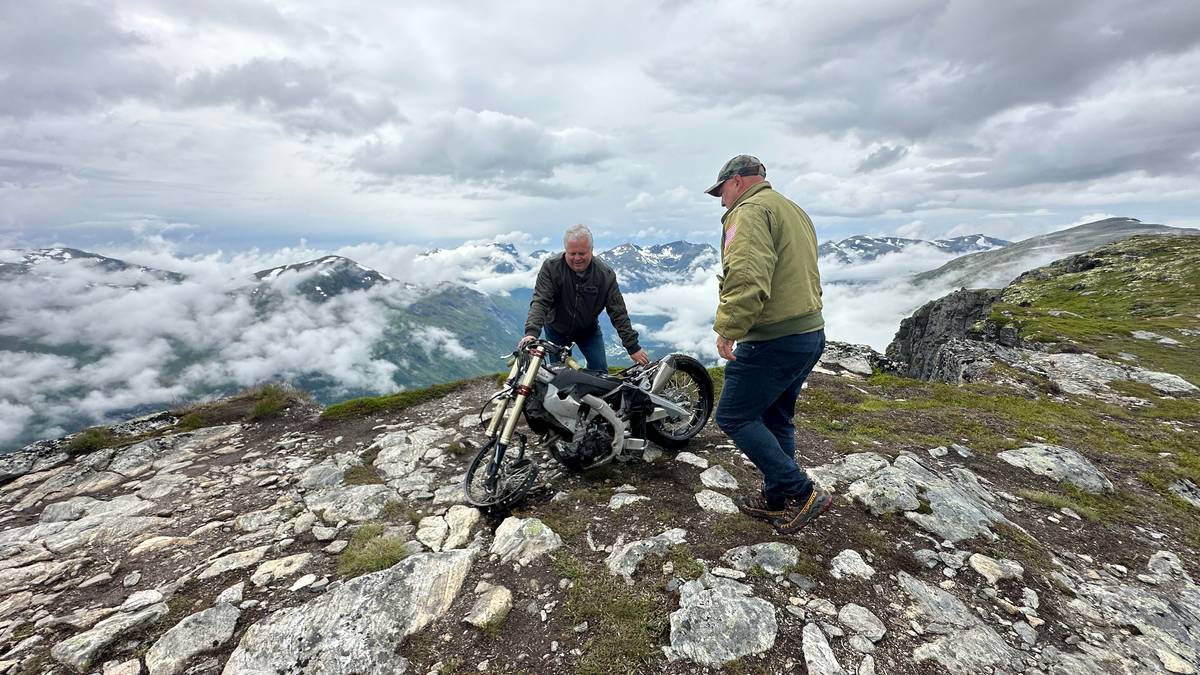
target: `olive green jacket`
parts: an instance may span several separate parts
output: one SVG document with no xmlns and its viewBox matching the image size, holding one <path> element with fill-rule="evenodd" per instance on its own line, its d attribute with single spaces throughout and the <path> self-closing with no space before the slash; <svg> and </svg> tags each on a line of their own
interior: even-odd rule
<svg viewBox="0 0 1200 675">
<path fill-rule="evenodd" d="M 811 220 L 800 207 L 775 191 L 765 181 L 749 187 L 723 216 L 722 259 L 719 298 L 714 329 L 719 335 L 734 341 L 761 341 L 789 335 L 811 332 L 823 328 L 820 276 L 817 264 L 817 237 Z"/>
</svg>

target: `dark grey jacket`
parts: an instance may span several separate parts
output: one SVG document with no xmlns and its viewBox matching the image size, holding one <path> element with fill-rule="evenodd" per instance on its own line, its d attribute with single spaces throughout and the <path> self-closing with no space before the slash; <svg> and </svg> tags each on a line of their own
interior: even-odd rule
<svg viewBox="0 0 1200 675">
<path fill-rule="evenodd" d="M 615 273 L 606 263 L 594 257 L 585 273 L 577 274 L 567 265 L 563 253 L 543 261 L 538 275 L 525 326 L 525 335 L 537 337 L 545 325 L 575 341 L 597 329 L 599 312 L 605 309 L 627 352 L 633 354 L 640 350 L 637 333 L 632 327 L 624 301 L 619 289 Z"/>
</svg>

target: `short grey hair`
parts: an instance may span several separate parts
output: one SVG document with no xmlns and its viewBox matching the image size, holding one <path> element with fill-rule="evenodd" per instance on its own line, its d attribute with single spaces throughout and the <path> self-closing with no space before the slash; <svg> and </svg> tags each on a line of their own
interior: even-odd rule
<svg viewBox="0 0 1200 675">
<path fill-rule="evenodd" d="M 577 224 L 568 228 L 565 232 L 563 238 L 564 248 L 568 241 L 575 240 L 586 239 L 590 249 L 594 247 L 592 232 L 585 225 Z"/>
</svg>

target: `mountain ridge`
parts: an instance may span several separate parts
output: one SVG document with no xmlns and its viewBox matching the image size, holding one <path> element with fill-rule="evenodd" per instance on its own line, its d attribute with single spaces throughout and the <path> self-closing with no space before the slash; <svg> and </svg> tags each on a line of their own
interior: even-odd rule
<svg viewBox="0 0 1200 675">
<path fill-rule="evenodd" d="M 948 253 L 963 254 L 1000 248 L 1013 243 L 981 234 L 972 234 L 947 239 L 925 240 L 886 236 L 857 235 L 835 242 L 830 241 L 820 244 L 818 248 L 818 258 L 831 259 L 843 264 L 869 262 L 887 254 L 899 253 L 914 246 L 927 246 Z"/>
</svg>

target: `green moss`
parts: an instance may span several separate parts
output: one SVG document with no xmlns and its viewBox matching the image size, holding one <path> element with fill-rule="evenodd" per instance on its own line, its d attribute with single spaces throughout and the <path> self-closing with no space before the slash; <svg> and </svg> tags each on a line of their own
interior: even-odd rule
<svg viewBox="0 0 1200 675">
<path fill-rule="evenodd" d="M 441 398 L 466 386 L 471 380 L 461 380 L 455 382 L 434 385 L 422 389 L 403 391 L 383 396 L 358 398 L 328 406 L 322 414 L 322 418 L 337 420 L 371 416 L 386 413 L 394 413 L 425 402 Z"/>
<path fill-rule="evenodd" d="M 347 548 L 338 556 L 337 567 L 338 574 L 344 578 L 351 578 L 364 574 L 388 568 L 404 559 L 409 554 L 404 541 L 398 538 L 382 537 L 385 527 L 375 522 L 359 527 L 352 536 Z"/>
</svg>

